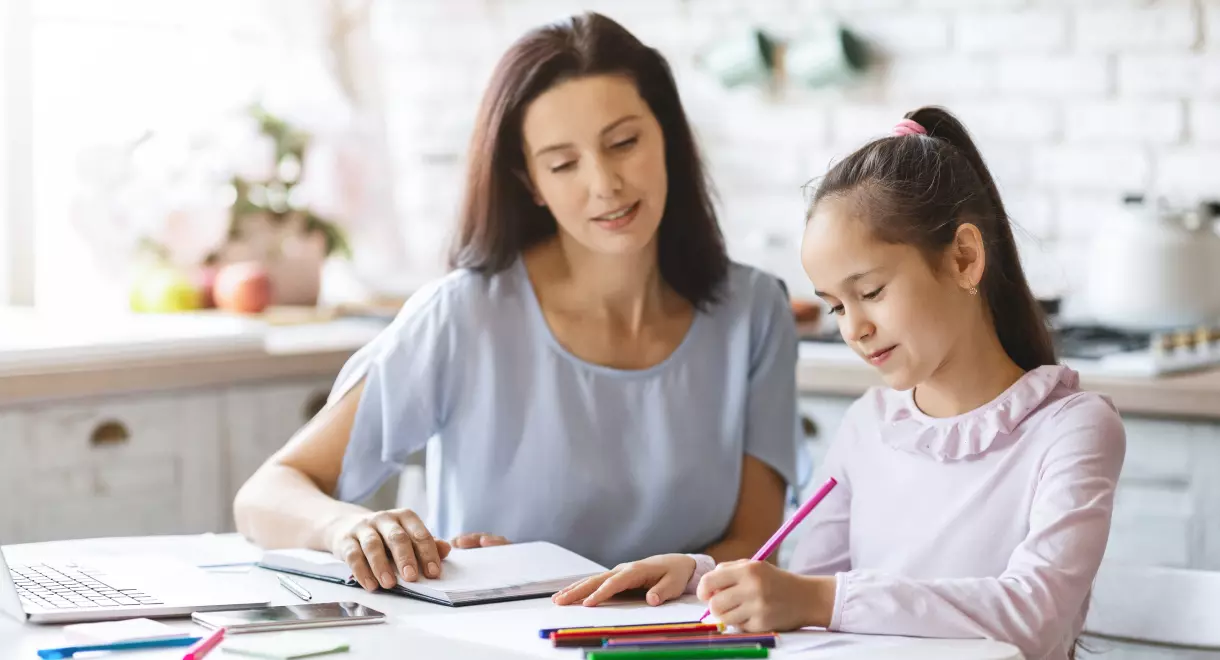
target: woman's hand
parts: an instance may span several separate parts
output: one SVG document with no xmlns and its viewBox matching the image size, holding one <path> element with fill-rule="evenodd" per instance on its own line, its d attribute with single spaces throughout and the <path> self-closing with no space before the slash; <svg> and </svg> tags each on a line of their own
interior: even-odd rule
<svg viewBox="0 0 1220 660">
<path fill-rule="evenodd" d="M 483 533 L 470 533 L 460 535 L 451 540 L 450 543 L 454 548 L 461 549 L 468 549 L 510 544 L 509 540 L 502 536 Z"/>
<path fill-rule="evenodd" d="M 699 599 L 708 603 L 710 611 L 722 622 L 748 632 L 765 632 L 794 630 L 807 626 L 828 627 L 833 612 L 836 584 L 835 578 L 823 576 L 804 576 L 785 571 L 769 563 L 749 560 L 741 560 L 722 564 L 701 578 L 697 592 Z"/>
<path fill-rule="evenodd" d="M 441 577 L 442 561 L 454 548 L 473 548 L 507 544 L 507 540 L 502 537 L 488 534 L 465 534 L 455 538 L 452 543 L 434 538 L 420 518 L 411 509 L 395 509 L 340 519 L 331 525 L 327 546 L 333 554 L 346 562 L 359 584 L 368 591 L 396 586 L 399 577 L 408 582 L 417 580 L 421 576 L 431 578 Z"/>
<path fill-rule="evenodd" d="M 580 601 L 586 606 L 595 606 L 624 591 L 633 589 L 650 588 L 646 597 L 647 604 L 655 606 L 682 595 L 696 568 L 696 560 L 686 554 L 667 554 L 619 565 L 612 570 L 586 579 L 565 588 L 551 598 L 557 605 L 570 605 Z"/>
</svg>

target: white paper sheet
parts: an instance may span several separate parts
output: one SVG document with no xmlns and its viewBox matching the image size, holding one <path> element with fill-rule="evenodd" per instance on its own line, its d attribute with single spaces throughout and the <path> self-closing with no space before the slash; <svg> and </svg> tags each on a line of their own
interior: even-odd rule
<svg viewBox="0 0 1220 660">
<path fill-rule="evenodd" d="M 548 640 L 539 637 L 539 630 L 551 628 L 682 622 L 698 620 L 706 606 L 689 595 L 681 600 L 653 608 L 642 602 L 617 603 L 591 608 L 578 606 L 558 607 L 545 600 L 533 600 L 454 610 L 443 614 L 399 616 L 396 622 L 439 636 L 469 642 L 476 639 L 480 644 L 542 658 L 580 658 L 581 653 L 569 648 L 555 649 Z M 1020 660 L 1020 653 L 1010 645 L 984 640 L 948 640 L 836 633 L 819 630 L 804 630 L 783 634 L 769 657 L 820 660 Z"/>
<path fill-rule="evenodd" d="M 224 567 L 250 568 L 261 556 L 263 551 L 236 533 L 218 534 L 207 533 L 198 535 L 173 535 L 138 537 L 113 537 L 65 541 L 58 541 L 4 546 L 5 555 L 12 563 L 24 563 L 28 557 L 38 561 L 53 561 L 57 559 L 78 560 L 84 557 L 111 558 L 123 558 L 134 554 L 148 556 L 165 556 L 203 568 Z"/>
<path fill-rule="evenodd" d="M 549 628 L 647 624 L 696 621 L 703 613 L 705 605 L 691 599 L 653 607 L 642 602 L 618 603 L 591 608 L 576 606 L 559 607 L 547 601 L 523 601 L 520 608 L 497 608 L 478 611 L 460 611 L 446 614 L 398 617 L 398 622 L 436 635 L 468 641 L 476 639 L 487 645 L 534 655 L 538 657 L 579 658 L 580 654 L 572 649 L 554 649 L 549 640 L 540 638 L 538 631 Z"/>
<path fill-rule="evenodd" d="M 780 643 L 770 657 L 777 658 L 796 658 L 811 660 L 1020 660 L 1022 656 L 1016 648 L 1007 644 L 986 640 L 963 639 L 959 640 L 834 633 L 819 631 L 799 631 L 782 635 Z"/>
</svg>

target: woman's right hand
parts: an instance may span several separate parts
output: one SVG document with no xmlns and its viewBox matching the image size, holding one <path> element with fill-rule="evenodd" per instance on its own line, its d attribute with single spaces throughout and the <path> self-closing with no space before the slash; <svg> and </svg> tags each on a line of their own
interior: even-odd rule
<svg viewBox="0 0 1220 660">
<path fill-rule="evenodd" d="M 580 600 L 584 606 L 595 606 L 624 591 L 635 589 L 649 588 L 646 597 L 647 604 L 655 606 L 682 595 L 697 566 L 694 558 L 684 554 L 668 554 L 654 556 L 643 560 L 619 565 L 612 570 L 586 579 L 569 586 L 558 592 L 551 598 L 557 605 L 571 605 Z"/>
<path fill-rule="evenodd" d="M 408 582 L 417 580 L 421 575 L 431 578 L 440 577 L 441 563 L 453 547 L 448 542 L 434 538 L 420 518 L 411 509 L 395 509 L 342 519 L 333 523 L 327 548 L 337 557 L 344 560 L 351 569 L 354 577 L 365 590 L 374 591 L 379 587 L 390 589 L 397 584 L 397 574 Z"/>
</svg>

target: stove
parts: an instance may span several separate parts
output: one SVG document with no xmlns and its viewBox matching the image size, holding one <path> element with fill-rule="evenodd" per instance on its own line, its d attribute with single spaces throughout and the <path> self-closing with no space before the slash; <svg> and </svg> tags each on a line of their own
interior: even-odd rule
<svg viewBox="0 0 1220 660">
<path fill-rule="evenodd" d="M 1066 325 L 1051 331 L 1057 355 L 1062 359 L 1100 360 L 1112 355 L 1141 351 L 1150 347 L 1152 339 L 1151 333 L 1134 332 L 1093 325 Z"/>
<path fill-rule="evenodd" d="M 1130 331 L 1095 325 L 1063 323 L 1051 329 L 1056 353 L 1064 364 L 1082 373 L 1121 376 L 1154 376 L 1199 370 L 1220 366 L 1220 326 L 1191 328 L 1176 331 L 1154 332 Z M 837 331 L 827 333 L 805 334 L 801 336 L 801 357 L 863 363 L 845 344 Z"/>
</svg>

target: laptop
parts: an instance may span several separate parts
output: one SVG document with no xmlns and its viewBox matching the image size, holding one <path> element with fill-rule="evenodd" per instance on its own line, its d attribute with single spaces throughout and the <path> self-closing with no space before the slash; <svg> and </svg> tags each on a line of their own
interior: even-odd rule
<svg viewBox="0 0 1220 660">
<path fill-rule="evenodd" d="M 36 623 L 70 623 L 144 617 L 149 618 L 183 616 L 196 612 L 267 606 L 271 601 L 260 593 L 223 584 L 222 580 L 190 564 L 166 558 L 116 559 L 79 557 L 75 561 L 53 560 L 9 565 L 0 549 L 0 611 L 18 620 Z"/>
</svg>

